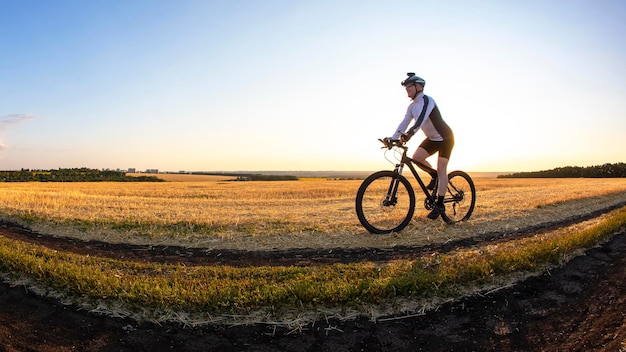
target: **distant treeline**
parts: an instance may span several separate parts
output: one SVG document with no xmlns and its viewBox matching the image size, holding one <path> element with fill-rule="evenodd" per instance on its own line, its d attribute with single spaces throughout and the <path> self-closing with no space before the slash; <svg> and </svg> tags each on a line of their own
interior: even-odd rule
<svg viewBox="0 0 626 352">
<path fill-rule="evenodd" d="M 164 181 L 153 176 L 143 176 L 135 177 L 127 176 L 125 172 L 121 171 L 103 170 L 80 168 L 62 169 L 60 168 L 56 170 L 34 170 L 24 169 L 17 171 L 0 171 L 0 182 L 100 182 L 104 181 L 127 182 L 162 182 Z"/>
<path fill-rule="evenodd" d="M 530 172 L 522 172 L 505 175 L 499 175 L 498 178 L 617 178 L 626 177 L 626 164 L 622 163 L 608 164 L 586 167 L 562 167 L 549 170 Z"/>
<path fill-rule="evenodd" d="M 295 176 L 291 175 L 278 175 L 262 174 L 240 173 L 231 173 L 209 172 L 192 172 L 189 174 L 200 175 L 208 175 L 229 176 L 233 176 L 237 177 L 236 181 L 282 181 L 299 180 L 299 178 Z"/>
<path fill-rule="evenodd" d="M 253 174 L 243 175 L 237 176 L 237 181 L 281 181 L 298 180 L 298 177 L 289 175 L 273 175 Z"/>
</svg>

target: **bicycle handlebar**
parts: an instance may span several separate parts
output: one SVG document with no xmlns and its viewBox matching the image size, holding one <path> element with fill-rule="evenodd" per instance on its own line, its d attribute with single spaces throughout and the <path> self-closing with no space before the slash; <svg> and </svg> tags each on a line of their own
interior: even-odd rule
<svg viewBox="0 0 626 352">
<path fill-rule="evenodd" d="M 386 149 L 384 148 L 390 149 L 397 146 L 398 147 L 403 145 L 401 141 L 399 140 L 386 138 L 380 139 L 380 137 L 378 140 L 385 145 L 380 149 Z"/>
<path fill-rule="evenodd" d="M 405 143 L 407 142 L 400 139 L 392 139 L 387 137 L 382 139 L 378 139 L 382 144 L 383 142 L 384 146 L 380 148 L 385 149 L 383 148 L 391 149 L 394 147 L 406 148 Z M 401 132 L 402 137 L 408 137 L 411 138 L 406 134 Z"/>
</svg>

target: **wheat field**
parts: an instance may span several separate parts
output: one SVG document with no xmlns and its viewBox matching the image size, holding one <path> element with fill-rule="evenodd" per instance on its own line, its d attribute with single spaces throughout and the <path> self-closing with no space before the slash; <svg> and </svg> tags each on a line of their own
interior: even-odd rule
<svg viewBox="0 0 626 352">
<path fill-rule="evenodd" d="M 199 182 L 128 183 L 0 183 L 0 216 L 6 220 L 15 221 L 40 232 L 63 236 L 140 244 L 173 244 L 194 247 L 252 249 L 363 247 L 388 247 L 443 242 L 482 233 L 511 230 L 604 208 L 626 200 L 626 179 L 509 179 L 479 178 L 474 180 L 477 188 L 477 205 L 470 221 L 451 226 L 439 221 L 427 220 L 421 197 L 418 193 L 416 214 L 413 223 L 400 233 L 387 235 L 368 234 L 359 223 L 354 212 L 354 197 L 362 180 L 345 180 L 307 179 L 298 181 L 232 182 L 211 179 Z"/>
</svg>

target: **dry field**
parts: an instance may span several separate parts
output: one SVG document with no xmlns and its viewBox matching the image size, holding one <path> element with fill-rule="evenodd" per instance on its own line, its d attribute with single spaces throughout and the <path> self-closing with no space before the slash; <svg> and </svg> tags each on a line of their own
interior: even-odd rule
<svg viewBox="0 0 626 352">
<path fill-rule="evenodd" d="M 626 179 L 505 179 L 483 178 L 475 179 L 477 190 L 477 206 L 470 221 L 452 226 L 426 219 L 419 195 L 415 221 L 401 233 L 389 235 L 371 235 L 361 227 L 354 212 L 354 198 L 361 181 L 344 180 L 309 179 L 298 181 L 250 182 L 228 182 L 206 178 L 199 182 L 129 183 L 0 183 L 0 216 L 23 224 L 44 233 L 90 239 L 141 244 L 175 244 L 193 247 L 263 249 L 306 247 L 313 248 L 356 247 L 387 247 L 442 242 L 483 233 L 507 231 L 544 222 L 576 215 L 603 208 L 626 200 Z"/>
<path fill-rule="evenodd" d="M 473 345 L 478 350 L 574 350 L 576 345 L 588 350 L 615 350 L 626 343 L 626 325 L 622 324 L 626 293 L 622 284 L 626 241 L 620 236 L 572 260 L 571 254 L 593 246 L 624 227 L 624 209 L 536 235 L 502 242 L 485 242 L 443 253 L 390 261 L 304 266 L 254 266 L 160 264 L 161 252 L 134 248 L 103 253 L 94 250 L 102 245 L 57 238 L 71 247 L 46 247 L 52 235 L 138 244 L 166 244 L 214 248 L 259 249 L 289 248 L 386 247 L 440 243 L 487 233 L 500 233 L 606 209 L 626 202 L 626 179 L 475 179 L 478 203 L 471 221 L 452 226 L 425 219 L 426 211 L 419 209 L 412 224 L 399 234 L 371 235 L 360 226 L 354 212 L 354 197 L 361 182 L 317 179 L 282 182 L 230 182 L 207 178 L 188 182 L 146 183 L 0 183 L 0 218 L 20 223 L 42 234 L 26 234 L 35 244 L 12 235 L 13 227 L 4 227 L 2 263 L 17 287 L 0 286 L 0 345 L 15 350 L 102 350 L 156 350 L 165 347 L 178 350 L 207 350 L 209 345 L 223 351 L 247 345 L 250 350 L 385 350 L 391 336 L 394 343 L 406 343 L 404 350 L 413 350 L 417 344 L 425 350 L 464 350 Z M 515 286 L 516 281 L 548 266 L 549 273 Z M 37 299 L 23 287 L 60 299 L 63 304 Z M 134 258 L 146 254 L 148 262 L 126 258 L 132 252 Z M 115 315 L 111 320 L 86 312 Z M 557 268 L 568 259 L 579 264 Z M 460 303 L 440 305 L 465 295 Z M 71 302 L 81 309 L 77 312 L 67 306 Z M 136 317 L 136 322 L 118 317 Z M 193 252 L 205 256 L 203 248 Z"/>
</svg>

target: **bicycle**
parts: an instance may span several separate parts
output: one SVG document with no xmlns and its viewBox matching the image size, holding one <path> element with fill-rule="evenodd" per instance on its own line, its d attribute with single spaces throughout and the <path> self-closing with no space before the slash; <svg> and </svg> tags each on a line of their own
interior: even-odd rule
<svg viewBox="0 0 626 352">
<path fill-rule="evenodd" d="M 393 170 L 378 171 L 372 174 L 365 179 L 358 190 L 355 202 L 357 215 L 360 222 L 369 232 L 377 234 L 384 234 L 401 231 L 409 224 L 414 214 L 416 203 L 416 195 L 410 182 L 402 173 L 405 165 L 409 167 L 425 196 L 424 205 L 425 209 L 432 210 L 435 203 L 437 192 L 437 183 L 433 189 L 429 190 L 419 175 L 414 165 L 433 176 L 437 171 L 406 156 L 408 148 L 401 140 L 385 140 L 379 139 L 384 145 L 386 159 L 393 163 L 387 156 L 388 151 L 393 151 L 398 162 Z M 444 198 L 445 212 L 441 214 L 444 221 L 449 224 L 465 221 L 469 219 L 474 209 L 476 201 L 476 190 L 472 179 L 466 172 L 458 170 L 449 173 L 447 190 Z"/>
</svg>

